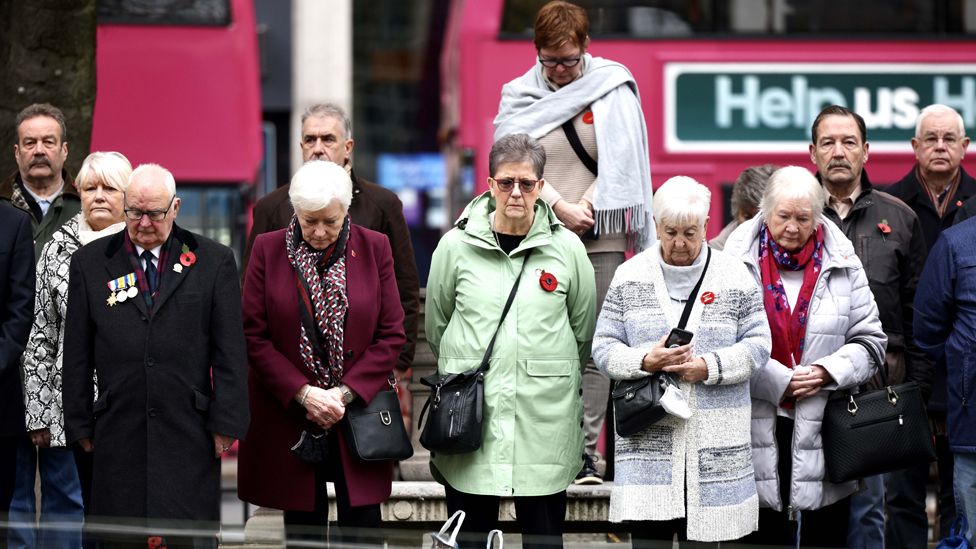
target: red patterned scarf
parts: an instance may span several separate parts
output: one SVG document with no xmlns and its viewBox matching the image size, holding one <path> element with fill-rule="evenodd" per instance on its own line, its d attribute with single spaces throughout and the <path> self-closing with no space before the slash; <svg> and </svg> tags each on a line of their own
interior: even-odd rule
<svg viewBox="0 0 976 549">
<path fill-rule="evenodd" d="M 337 241 L 323 251 L 314 250 L 303 239 L 297 216 L 293 216 L 286 234 L 286 248 L 289 261 L 294 270 L 299 299 L 301 323 L 300 351 L 304 363 L 308 370 L 314 374 L 318 386 L 328 389 L 339 385 L 343 372 L 344 325 L 348 306 L 346 287 L 345 249 L 349 233 L 350 221 L 347 215 Z"/>
<path fill-rule="evenodd" d="M 764 302 L 772 337 L 772 350 L 771 357 L 790 368 L 799 364 L 803 354 L 808 308 L 817 279 L 822 268 L 823 254 L 824 230 L 822 225 L 818 226 L 812 238 L 797 252 L 790 252 L 782 249 L 773 239 L 765 222 L 759 233 L 759 265 L 764 293 Z M 797 303 L 791 308 L 779 273 L 780 269 L 795 271 L 803 271 L 803 282 L 797 298 Z"/>
</svg>

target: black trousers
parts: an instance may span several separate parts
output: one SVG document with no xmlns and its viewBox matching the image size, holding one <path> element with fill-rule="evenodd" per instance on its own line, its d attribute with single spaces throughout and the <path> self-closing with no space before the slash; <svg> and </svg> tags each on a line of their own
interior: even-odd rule
<svg viewBox="0 0 976 549">
<path fill-rule="evenodd" d="M 517 496 L 513 498 L 516 511 L 516 520 L 523 538 L 522 547 L 529 549 L 550 549 L 563 547 L 562 535 L 564 530 L 566 507 L 566 490 L 554 494 L 543 496 Z M 498 516 L 501 498 L 497 496 L 488 496 L 463 493 L 445 484 L 446 501 L 449 516 L 460 510 L 465 510 L 466 516 L 457 540 L 460 548 L 485 548 L 488 532 L 498 528 Z"/>
<path fill-rule="evenodd" d="M 708 543 L 704 542 L 691 542 L 687 540 L 687 519 L 683 517 L 675 519 L 659 521 L 636 521 L 627 523 L 631 536 L 631 544 L 634 549 L 671 549 L 676 535 L 680 549 L 703 548 L 716 548 L 720 545 L 715 542 Z"/>
<path fill-rule="evenodd" d="M 776 438 L 779 451 L 778 470 L 780 481 L 780 489 L 784 510 L 780 511 L 762 507 L 759 512 L 759 529 L 740 540 L 745 546 L 754 545 L 789 547 L 796 547 L 796 534 L 800 535 L 802 547 L 846 547 L 851 498 L 847 497 L 827 506 L 816 510 L 804 510 L 800 512 L 800 522 L 791 521 L 786 510 L 790 500 L 789 496 L 792 462 L 792 443 L 794 422 L 791 418 L 777 417 L 776 426 Z"/>
<path fill-rule="evenodd" d="M 928 541 L 928 519 L 925 508 L 930 465 L 927 463 L 889 474 L 886 489 L 886 505 L 887 517 L 885 533 L 885 544 L 887 549 L 912 549 L 926 546 Z M 938 485 L 937 493 L 939 529 L 936 533 L 937 540 L 947 536 L 949 527 L 956 515 L 953 487 L 953 455 L 946 435 L 935 435 L 937 459 Z"/>
<path fill-rule="evenodd" d="M 315 484 L 315 508 L 312 512 L 284 510 L 286 546 L 298 541 L 319 541 L 333 543 L 342 546 L 349 544 L 362 544 L 372 546 L 383 546 L 382 521 L 380 504 L 352 507 L 349 502 L 349 489 L 344 477 L 338 445 L 337 437 L 333 434 L 329 439 L 329 451 L 327 459 L 317 466 Z M 329 518 L 327 484 L 330 480 L 335 486 L 337 515 L 335 527 L 328 529 Z"/>
</svg>

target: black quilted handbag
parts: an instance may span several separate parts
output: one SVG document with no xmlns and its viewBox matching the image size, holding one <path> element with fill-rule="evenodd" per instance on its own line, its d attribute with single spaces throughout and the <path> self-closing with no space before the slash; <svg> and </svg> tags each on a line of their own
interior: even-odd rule
<svg viewBox="0 0 976 549">
<path fill-rule="evenodd" d="M 395 381 L 391 378 L 390 383 L 392 388 L 377 393 L 367 406 L 360 398 L 347 405 L 344 418 L 341 424 L 345 434 L 347 443 L 353 455 L 364 461 L 403 460 L 410 458 L 413 454 L 413 448 L 405 428 L 400 410 L 400 403 L 397 396 Z"/>
<path fill-rule="evenodd" d="M 846 391 L 838 391 L 827 401 L 822 426 L 822 436 L 827 476 L 831 482 L 838 483 L 885 473 L 936 460 L 935 448 L 921 391 L 915 381 L 894 386 L 888 385 L 885 363 L 875 354 L 872 346 L 864 345 L 877 363 L 885 388 L 856 394 Z"/>
</svg>

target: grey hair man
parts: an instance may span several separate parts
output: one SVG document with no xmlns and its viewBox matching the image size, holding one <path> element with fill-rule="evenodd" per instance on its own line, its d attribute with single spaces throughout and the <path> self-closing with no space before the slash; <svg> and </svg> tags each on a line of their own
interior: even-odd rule
<svg viewBox="0 0 976 549">
<path fill-rule="evenodd" d="M 944 230 L 976 214 L 976 181 L 961 165 L 969 143 L 962 117 L 953 108 L 940 104 L 933 104 L 922 109 L 916 121 L 916 130 L 911 142 L 916 161 L 907 174 L 886 190 L 905 202 L 919 217 L 927 248 L 932 248 Z M 888 518 L 886 529 L 886 546 L 896 548 L 918 547 L 928 542 L 928 522 L 924 502 L 930 467 L 926 464 L 889 474 L 886 498 Z M 935 429 L 938 463 L 938 505 L 941 530 L 938 537 L 944 537 L 956 514 L 953 496 L 953 455 L 949 448 L 946 429 L 947 397 L 946 372 L 945 367 L 935 367 L 932 374 L 932 394 L 928 402 L 928 410 Z"/>
<path fill-rule="evenodd" d="M 72 180 L 63 167 L 68 155 L 67 133 L 64 115 L 57 107 L 45 103 L 31 105 L 21 110 L 16 119 L 16 133 L 17 141 L 14 145 L 14 154 L 18 169 L 0 184 L 0 201 L 6 201 L 31 215 L 35 254 L 39 256 L 43 246 L 60 227 L 80 211 L 80 199 Z"/>
<path fill-rule="evenodd" d="M 311 106 L 303 113 L 300 143 L 304 161 L 327 160 L 347 169 L 353 182 L 353 199 L 348 211 L 352 223 L 386 234 L 390 241 L 394 256 L 394 269 L 404 315 L 404 328 L 407 340 L 397 361 L 397 370 L 404 371 L 412 365 L 416 340 L 419 315 L 419 279 L 409 230 L 403 215 L 402 204 L 395 193 L 356 175 L 352 165 L 352 153 L 355 143 L 352 137 L 352 123 L 345 111 L 335 104 L 325 103 Z M 290 185 L 285 184 L 258 201 L 253 211 L 253 224 L 244 253 L 244 271 L 257 235 L 288 227 L 294 211 L 288 196 Z"/>
</svg>

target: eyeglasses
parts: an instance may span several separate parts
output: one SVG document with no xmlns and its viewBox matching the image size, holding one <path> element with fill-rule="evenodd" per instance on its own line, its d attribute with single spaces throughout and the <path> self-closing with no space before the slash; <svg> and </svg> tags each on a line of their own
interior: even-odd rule
<svg viewBox="0 0 976 549">
<path fill-rule="evenodd" d="M 928 148 L 932 148 L 936 146 L 940 140 L 943 142 L 946 147 L 954 147 L 959 140 L 955 135 L 950 134 L 948 135 L 940 136 L 930 135 L 926 136 L 921 140 L 924 147 Z"/>
<path fill-rule="evenodd" d="M 135 209 L 124 209 L 125 216 L 132 221 L 140 221 L 145 216 L 149 218 L 151 222 L 159 222 L 163 220 L 169 211 L 175 199 L 175 194 L 170 200 L 169 204 L 165 210 L 149 210 L 147 211 Z"/>
<path fill-rule="evenodd" d="M 524 193 L 529 193 L 534 190 L 541 180 L 522 179 L 518 180 L 511 178 L 496 179 L 491 178 L 495 183 L 500 191 L 505 192 L 511 192 L 514 188 L 515 184 L 517 183 L 521 192 Z"/>
<path fill-rule="evenodd" d="M 545 67 L 550 68 L 554 68 L 558 65 L 561 65 L 566 68 L 571 68 L 576 66 L 581 61 L 581 55 L 580 57 L 557 59 L 545 59 L 539 56 L 539 62 Z"/>
</svg>

